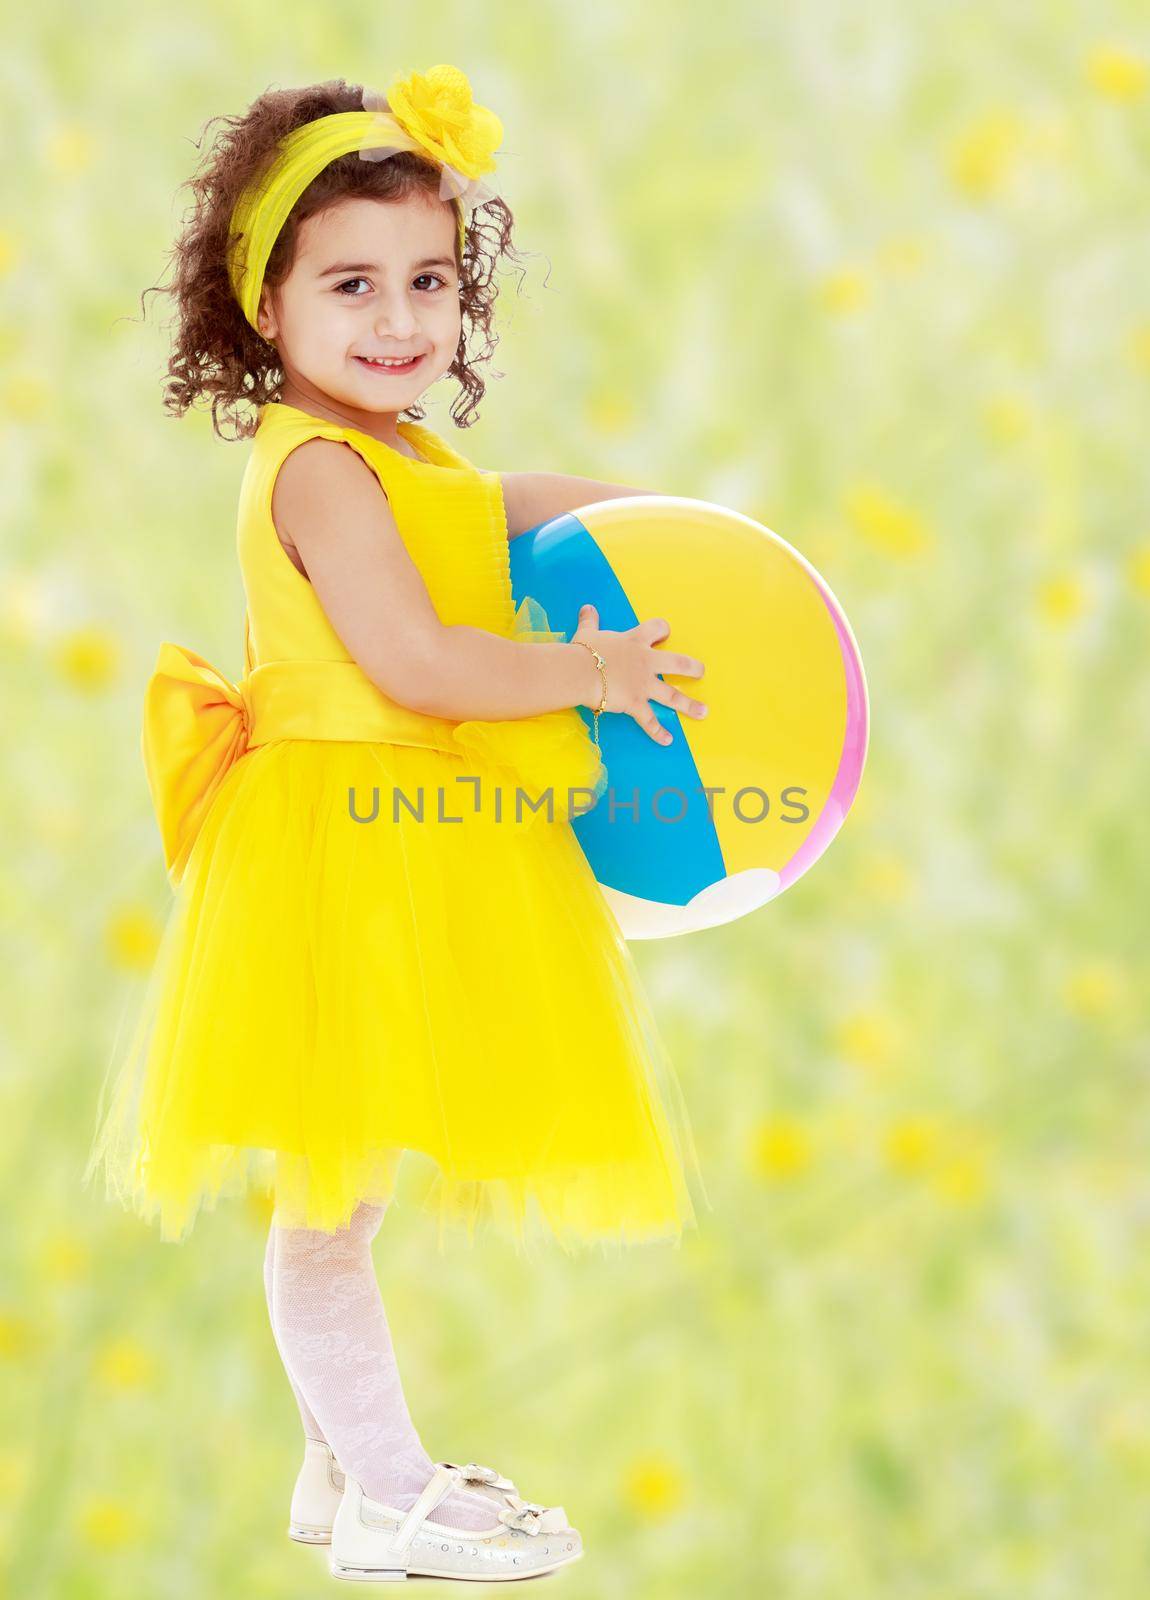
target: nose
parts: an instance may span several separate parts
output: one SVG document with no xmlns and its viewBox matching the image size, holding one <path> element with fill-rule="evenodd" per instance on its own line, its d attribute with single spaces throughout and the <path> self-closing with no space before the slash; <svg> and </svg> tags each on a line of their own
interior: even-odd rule
<svg viewBox="0 0 1150 1600">
<path fill-rule="evenodd" d="M 386 335 L 399 340 L 409 337 L 419 329 L 418 319 L 406 293 L 397 291 L 382 297 L 379 311 L 374 323 L 374 331 L 377 336 Z"/>
</svg>

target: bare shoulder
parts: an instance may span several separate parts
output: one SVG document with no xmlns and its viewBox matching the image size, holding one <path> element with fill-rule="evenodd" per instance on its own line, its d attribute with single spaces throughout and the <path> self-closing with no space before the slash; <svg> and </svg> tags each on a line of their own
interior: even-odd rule
<svg viewBox="0 0 1150 1600">
<path fill-rule="evenodd" d="M 273 486 L 271 508 L 273 522 L 281 544 L 297 569 L 308 576 L 299 547 L 338 519 L 375 515 L 386 508 L 386 494 L 377 476 L 360 452 L 344 441 L 314 436 L 293 447 L 279 466 Z"/>
<path fill-rule="evenodd" d="M 312 437 L 293 447 L 279 467 L 273 491 L 273 500 L 278 497 L 283 505 L 293 504 L 331 493 L 333 489 L 352 493 L 368 491 L 383 492 L 379 479 L 362 454 L 346 441 Z"/>
</svg>

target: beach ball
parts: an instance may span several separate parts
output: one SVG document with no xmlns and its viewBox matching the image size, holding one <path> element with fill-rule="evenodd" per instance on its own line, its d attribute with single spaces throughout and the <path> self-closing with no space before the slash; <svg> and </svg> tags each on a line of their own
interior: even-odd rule
<svg viewBox="0 0 1150 1600">
<path fill-rule="evenodd" d="M 800 553 L 776 533 L 747 516 L 705 501 L 664 495 L 635 495 L 597 502 L 529 529 L 508 543 L 515 605 L 530 595 L 546 610 L 548 628 L 573 637 L 581 604 L 596 606 L 600 628 L 623 631 L 654 617 L 666 618 L 670 631 L 654 648 L 692 655 L 706 668 L 697 680 L 668 674 L 663 678 L 710 708 L 702 720 L 650 701 L 673 742 L 661 746 L 626 712 L 600 714 L 599 737 L 609 785 L 591 808 L 570 823 L 626 939 L 660 938 L 726 924 L 774 900 L 815 864 L 842 826 L 860 783 L 868 740 L 868 699 L 862 663 L 848 620 L 826 581 Z M 593 713 L 578 708 L 590 728 Z"/>
</svg>

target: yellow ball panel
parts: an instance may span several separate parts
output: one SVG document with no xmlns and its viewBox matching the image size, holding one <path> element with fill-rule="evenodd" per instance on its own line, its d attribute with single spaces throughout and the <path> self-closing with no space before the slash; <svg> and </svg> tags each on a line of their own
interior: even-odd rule
<svg viewBox="0 0 1150 1600">
<path fill-rule="evenodd" d="M 666 673 L 665 681 L 710 707 L 702 720 L 681 712 L 680 723 L 704 786 L 721 790 L 711 799 L 717 835 L 728 875 L 756 868 L 782 869 L 813 828 L 831 790 L 842 753 L 848 706 L 842 654 L 833 616 L 809 566 L 789 544 L 750 519 L 705 502 L 654 496 L 600 503 L 580 509 L 580 520 L 600 545 L 641 621 L 665 616 L 671 631 L 655 648 L 700 658 L 706 669 L 701 679 Z"/>
</svg>

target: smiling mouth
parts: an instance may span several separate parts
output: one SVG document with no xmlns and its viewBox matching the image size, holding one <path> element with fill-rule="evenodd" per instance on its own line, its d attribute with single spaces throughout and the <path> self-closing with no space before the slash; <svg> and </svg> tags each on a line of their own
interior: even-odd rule
<svg viewBox="0 0 1150 1600">
<path fill-rule="evenodd" d="M 368 370 L 378 374 L 390 374 L 403 375 L 412 372 L 425 357 L 421 355 L 410 358 L 402 363 L 383 362 L 360 356 L 355 357 L 356 361 Z"/>
</svg>

